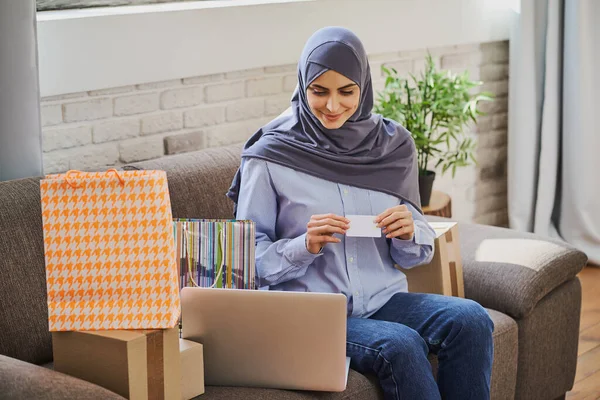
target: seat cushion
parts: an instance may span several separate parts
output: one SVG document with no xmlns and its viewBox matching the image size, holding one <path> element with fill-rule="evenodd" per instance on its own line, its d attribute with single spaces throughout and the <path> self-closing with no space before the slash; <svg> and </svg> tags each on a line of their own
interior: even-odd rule
<svg viewBox="0 0 600 400">
<path fill-rule="evenodd" d="M 329 400 L 354 399 L 358 400 L 369 399 L 384 399 L 376 377 L 371 375 L 363 375 L 353 370 L 350 370 L 347 388 L 344 392 L 337 393 L 323 392 L 279 390 L 241 387 L 225 387 L 207 386 L 205 394 L 197 399 L 226 400 L 240 400 L 244 399 L 253 400 L 273 400 L 277 399 L 302 400 L 312 399 Z M 500 312 L 488 309 L 489 314 L 494 324 L 494 360 L 492 372 L 491 393 L 491 399 L 503 399 L 514 398 L 516 382 L 518 343 L 518 332 L 517 323 L 510 317 Z M 430 353 L 428 359 L 432 365 L 432 372 L 437 378 L 437 357 Z"/>
<path fill-rule="evenodd" d="M 331 400 L 340 400 L 344 399 L 353 400 L 379 400 L 383 399 L 382 393 L 377 381 L 374 377 L 367 377 L 351 369 L 349 373 L 347 388 L 344 392 L 333 392 L 298 391 L 237 387 L 227 387 L 207 386 L 205 394 L 196 398 L 199 400 L 207 399 L 214 400 L 273 400 L 277 399 L 294 400 L 306 400 L 310 399 Z"/>
</svg>

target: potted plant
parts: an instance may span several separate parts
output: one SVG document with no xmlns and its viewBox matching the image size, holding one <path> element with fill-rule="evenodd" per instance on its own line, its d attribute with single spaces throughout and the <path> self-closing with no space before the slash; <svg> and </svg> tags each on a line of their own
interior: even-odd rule
<svg viewBox="0 0 600 400">
<path fill-rule="evenodd" d="M 395 69 L 382 66 L 382 70 L 386 79 L 383 91 L 379 92 L 374 111 L 401 124 L 411 133 L 416 145 L 419 174 L 419 187 L 422 206 L 428 206 L 435 177 L 435 171 L 429 169 L 430 163 L 435 163 L 435 168 L 441 167 L 442 176 L 447 170 L 451 170 L 454 178 L 457 168 L 475 163 L 475 142 L 465 131 L 470 122 L 476 123 L 477 117 L 485 114 L 478 109 L 479 101 L 490 101 L 493 97 L 488 93 L 476 93 L 475 88 L 483 83 L 470 80 L 467 71 L 460 74 L 454 74 L 449 71 L 438 71 L 430 54 L 427 54 L 425 69 L 418 77 L 412 74 L 407 78 L 400 76 Z"/>
</svg>

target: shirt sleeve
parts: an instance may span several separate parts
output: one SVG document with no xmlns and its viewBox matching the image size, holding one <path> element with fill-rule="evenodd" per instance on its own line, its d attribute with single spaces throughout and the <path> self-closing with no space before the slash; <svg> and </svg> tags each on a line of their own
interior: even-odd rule
<svg viewBox="0 0 600 400">
<path fill-rule="evenodd" d="M 435 232 L 428 223 L 424 216 L 420 213 L 411 205 L 407 203 L 402 203 L 406 205 L 413 215 L 414 225 L 414 232 L 413 239 L 409 240 L 404 240 L 396 238 L 391 238 L 390 254 L 395 263 L 404 269 L 408 269 L 420 265 L 428 263 L 433 259 L 434 249 Z"/>
<path fill-rule="evenodd" d="M 259 287 L 271 286 L 303 276 L 312 262 L 323 254 L 311 254 L 306 247 L 306 233 L 294 238 L 276 238 L 277 208 L 277 193 L 271 178 L 267 163 L 263 160 L 249 159 L 244 161 L 236 218 L 255 221 L 256 233 L 256 268 Z"/>
</svg>

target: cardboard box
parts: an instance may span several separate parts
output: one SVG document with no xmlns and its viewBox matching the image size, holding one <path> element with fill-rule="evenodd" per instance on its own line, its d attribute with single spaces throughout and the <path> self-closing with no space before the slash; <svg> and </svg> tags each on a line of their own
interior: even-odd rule
<svg viewBox="0 0 600 400">
<path fill-rule="evenodd" d="M 434 256 L 430 263 L 422 265 L 409 269 L 403 269 L 397 266 L 396 267 L 406 274 L 408 281 L 408 292 L 433 293 L 451 296 L 464 297 L 464 287 L 462 261 L 460 254 L 460 246 L 458 232 L 458 224 L 455 222 L 430 222 L 436 233 Z"/>
<path fill-rule="evenodd" d="M 54 361 L 54 370 L 59 371 L 99 385 L 131 400 L 162 399 L 168 400 L 181 398 L 181 369 L 179 349 L 179 328 L 161 330 L 127 330 L 64 332 L 52 332 Z"/>
<path fill-rule="evenodd" d="M 179 346 L 181 362 L 181 386 L 182 400 L 188 400 L 205 393 L 204 376 L 203 344 L 184 339 L 179 339 Z"/>
</svg>

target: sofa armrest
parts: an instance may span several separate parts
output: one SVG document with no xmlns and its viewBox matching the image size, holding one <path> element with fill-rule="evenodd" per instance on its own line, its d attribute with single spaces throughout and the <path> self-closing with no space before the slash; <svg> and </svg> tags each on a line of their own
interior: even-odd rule
<svg viewBox="0 0 600 400">
<path fill-rule="evenodd" d="M 540 300 L 560 285 L 574 278 L 585 266 L 587 262 L 586 255 L 565 242 L 509 229 L 483 225 L 459 223 L 459 236 L 464 277 L 465 297 L 475 300 L 483 306 L 500 311 L 518 320 L 529 314 Z M 433 217 L 428 220 L 442 220 Z"/>
<path fill-rule="evenodd" d="M 124 398 L 108 390 L 96 385 L 49 369 L 8 357 L 0 355 L 0 398 L 5 399 L 29 399 L 52 400 L 75 399 L 124 400 Z"/>
</svg>

